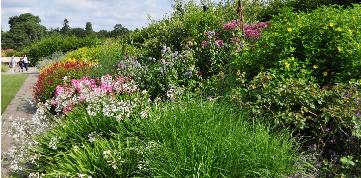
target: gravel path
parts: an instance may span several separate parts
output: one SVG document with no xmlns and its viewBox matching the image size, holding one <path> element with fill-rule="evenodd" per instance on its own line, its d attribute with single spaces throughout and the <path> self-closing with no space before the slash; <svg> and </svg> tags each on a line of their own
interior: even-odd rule
<svg viewBox="0 0 361 178">
<path fill-rule="evenodd" d="M 30 103 L 29 101 L 32 101 L 32 89 L 37 80 L 39 74 L 36 68 L 31 68 L 26 72 L 7 72 L 2 74 L 16 74 L 23 73 L 29 75 L 25 81 L 22 86 L 17 93 L 4 112 L 1 117 L 1 152 L 3 153 L 9 149 L 12 146 L 13 142 L 12 136 L 6 133 L 11 126 L 9 121 L 14 119 L 21 118 L 31 119 L 36 110 Z M 7 177 L 7 171 L 2 164 L 1 177 Z"/>
</svg>

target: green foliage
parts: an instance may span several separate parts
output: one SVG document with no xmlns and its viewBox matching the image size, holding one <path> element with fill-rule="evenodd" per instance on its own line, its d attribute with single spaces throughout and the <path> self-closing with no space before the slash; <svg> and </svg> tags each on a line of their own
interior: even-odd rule
<svg viewBox="0 0 361 178">
<path fill-rule="evenodd" d="M 150 114 L 150 118 L 145 119 L 134 117 L 119 122 L 112 118 L 99 114 L 94 117 L 88 115 L 85 108 L 78 108 L 68 115 L 51 130 L 37 139 L 39 144 L 32 149 L 33 153 L 40 155 L 35 168 L 37 172 L 43 173 L 48 176 L 73 176 L 86 175 L 96 177 L 150 177 L 159 176 L 173 177 L 202 176 L 209 177 L 225 176 L 233 177 L 254 176 L 269 177 L 289 175 L 300 171 L 294 164 L 300 160 L 295 153 L 295 143 L 285 131 L 277 134 L 271 134 L 268 128 L 258 123 L 250 124 L 245 119 L 246 115 L 239 110 L 227 105 L 221 105 L 211 102 L 183 102 L 163 105 L 154 109 Z"/>
<path fill-rule="evenodd" d="M 40 25 L 41 19 L 37 16 L 35 16 L 30 13 L 24 13 L 26 14 L 21 14 L 17 16 L 10 17 L 9 21 L 10 29 L 3 37 L 2 35 L 2 48 L 4 49 L 8 48 L 17 49 L 22 49 L 23 47 L 41 39 L 45 34 L 46 29 L 44 26 Z"/>
<path fill-rule="evenodd" d="M 316 10 L 310 13 L 297 13 L 286 11 L 281 14 L 277 17 L 271 20 L 271 26 L 262 34 L 262 38 L 251 48 L 245 48 L 242 54 L 237 58 L 235 63 L 239 65 L 241 70 L 253 77 L 261 70 L 275 67 L 280 59 L 284 59 L 292 57 L 306 65 L 313 67 L 312 76 L 316 77 L 316 81 L 322 85 L 333 84 L 337 82 L 343 82 L 353 78 L 356 79 L 360 78 L 361 34 L 359 30 L 357 30 L 360 25 L 361 20 L 359 14 L 361 7 L 360 5 L 355 5 L 351 8 L 347 9 L 341 9 L 337 7 L 324 7 Z"/>
<path fill-rule="evenodd" d="M 65 52 L 77 49 L 81 47 L 89 47 L 97 45 L 100 41 L 98 39 L 89 37 L 85 38 L 81 38 L 72 36 L 53 35 L 48 37 L 47 37 L 25 48 L 24 51 L 29 57 L 32 62 L 35 63 L 39 60 L 39 58 L 48 56 L 56 52 Z"/>
<path fill-rule="evenodd" d="M 10 70 L 10 67 L 8 65 L 2 64 L 1 65 L 1 72 L 6 72 Z"/>
<path fill-rule="evenodd" d="M 361 109 L 360 81 L 352 81 L 348 83 L 325 87 L 322 88 L 317 84 L 312 76 L 312 70 L 305 65 L 301 65 L 293 58 L 280 61 L 276 68 L 265 72 L 261 72 L 248 83 L 244 78 L 240 78 L 243 86 L 237 90 L 236 96 L 232 96 L 244 107 L 248 107 L 253 113 L 259 117 L 269 118 L 277 126 L 283 128 L 290 128 L 294 131 L 294 135 L 305 138 L 304 146 L 312 150 L 321 153 L 319 159 L 329 160 L 333 165 L 330 169 L 335 173 L 342 173 L 339 163 L 340 156 L 350 155 L 354 155 L 356 160 L 360 160 L 360 156 L 361 137 L 360 133 L 361 119 L 360 109 Z M 357 166 L 349 167 L 349 175 L 359 175 Z"/>
<path fill-rule="evenodd" d="M 65 55 L 61 52 L 56 52 L 50 55 L 45 57 L 41 57 L 38 62 L 36 66 L 39 70 L 43 69 L 57 62 L 59 62 L 65 59 Z"/>
<path fill-rule="evenodd" d="M 195 60 L 193 57 L 193 51 L 189 50 L 185 50 L 181 52 L 176 51 L 172 51 L 169 47 L 164 46 L 162 53 L 161 59 L 156 60 L 155 58 L 148 58 L 148 61 L 143 63 L 143 65 L 139 64 L 136 60 L 133 60 L 135 65 L 131 65 L 127 64 L 122 61 L 118 64 L 120 68 L 118 68 L 120 74 L 124 75 L 123 71 L 132 68 L 136 69 L 132 71 L 126 75 L 132 75 L 135 79 L 141 88 L 147 90 L 153 98 L 159 97 L 164 98 L 171 98 L 172 92 L 176 87 L 181 86 L 191 88 L 192 82 L 198 79 L 197 70 L 195 66 Z"/>
<path fill-rule="evenodd" d="M 200 42 L 199 38 L 203 35 L 203 33 L 207 31 L 214 30 L 222 28 L 222 22 L 224 22 L 225 15 L 220 7 L 212 3 L 208 4 L 208 10 L 205 12 L 202 7 L 197 5 L 193 2 L 189 2 L 188 4 L 181 5 L 181 12 L 177 11 L 174 13 L 172 17 L 166 18 L 158 22 L 154 22 L 147 27 L 137 32 L 132 33 L 129 40 L 131 43 L 143 48 L 144 48 L 144 54 L 148 57 L 153 57 L 158 58 L 163 45 L 166 44 L 174 50 L 180 51 L 182 47 L 188 46 L 192 46 L 196 47 L 196 42 Z M 230 9 L 228 5 L 228 10 Z"/>
<path fill-rule="evenodd" d="M 343 1 L 335 0 L 270 0 L 265 4 L 258 4 L 258 10 L 259 8 L 258 12 L 255 17 L 262 21 L 266 21 L 270 20 L 274 17 L 283 12 L 284 8 L 291 8 L 295 11 L 299 12 L 300 11 L 310 11 L 321 7 L 325 5 L 330 5 L 334 4 L 348 6 L 352 5 L 352 3 L 359 3 L 359 1 L 357 0 L 341 0 Z"/>
<path fill-rule="evenodd" d="M 296 171 L 294 165 L 298 158 L 294 153 L 294 145 L 288 134 L 283 133 L 275 134 L 270 134 L 268 130 L 264 125 L 256 123 L 253 125 L 245 121 L 245 116 L 242 112 L 227 105 L 220 105 L 210 102 L 197 102 L 183 103 L 177 103 L 164 106 L 152 114 L 152 117 L 140 124 L 139 131 L 151 147 L 146 150 L 145 154 L 147 166 L 153 171 L 154 176 L 167 177 L 216 177 L 220 176 L 231 177 L 277 177 L 291 174 Z"/>
<path fill-rule="evenodd" d="M 122 43 L 121 41 L 113 40 L 109 39 L 105 41 L 103 45 L 99 45 L 92 47 L 84 47 L 77 49 L 76 50 L 67 52 L 66 57 L 66 58 L 70 58 L 79 59 L 86 61 L 92 61 L 101 62 L 107 60 L 109 60 L 109 58 L 116 58 L 117 60 L 121 59 L 124 54 L 126 53 L 132 55 L 137 55 L 138 51 L 138 50 L 130 45 Z"/>
</svg>

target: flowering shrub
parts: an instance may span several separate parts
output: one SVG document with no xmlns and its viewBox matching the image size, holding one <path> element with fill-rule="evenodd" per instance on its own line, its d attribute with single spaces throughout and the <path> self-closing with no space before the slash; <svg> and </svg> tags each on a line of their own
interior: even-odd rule
<svg viewBox="0 0 361 178">
<path fill-rule="evenodd" d="M 121 120 L 130 116 L 132 112 L 134 106 L 130 100 L 118 101 L 116 96 L 124 94 L 131 94 L 137 92 L 138 88 L 134 81 L 129 78 L 124 77 L 120 77 L 114 78 L 109 75 L 105 75 L 98 81 L 94 79 L 88 77 L 84 77 L 78 80 L 72 79 L 70 83 L 65 80 L 66 83 L 63 85 L 57 85 L 55 92 L 55 96 L 46 104 L 53 106 L 56 113 L 67 113 L 72 111 L 73 107 L 77 106 L 81 104 L 85 104 L 87 112 L 90 116 L 96 116 L 100 112 L 109 117 L 114 117 L 118 120 Z"/>
<path fill-rule="evenodd" d="M 89 142 L 91 143 L 100 138 L 109 138 L 112 132 L 118 131 L 115 126 L 121 121 L 133 117 L 148 118 L 150 109 L 151 102 L 146 91 L 139 93 L 138 87 L 132 79 L 127 77 L 114 77 L 110 75 L 105 75 L 98 79 L 94 79 L 87 77 L 83 77 L 80 79 L 72 79 L 68 76 L 64 78 L 64 84 L 57 86 L 54 92 L 54 97 L 45 101 L 44 103 L 38 103 L 38 109 L 32 120 L 25 122 L 21 119 L 14 121 L 12 134 L 19 144 L 15 145 L 6 155 L 7 160 L 11 170 L 17 172 L 25 169 L 26 164 L 34 164 L 32 168 L 37 172 L 42 172 L 53 158 L 58 152 L 71 149 L 74 145 L 74 143 L 81 144 L 83 139 L 89 137 Z M 43 137 L 38 138 L 34 142 L 33 137 L 43 135 Z M 54 136 L 54 132 L 59 131 L 61 134 Z M 67 119 L 71 119 L 67 124 L 63 124 Z M 63 125 L 72 124 L 69 128 Z M 87 121 L 91 123 L 78 123 Z M 39 174 L 33 173 L 30 175 L 39 175 Z M 61 131 L 56 129 L 62 129 Z"/>
<path fill-rule="evenodd" d="M 90 73 L 91 70 L 94 65 L 94 63 L 85 62 L 81 61 L 77 61 L 73 59 L 55 63 L 41 70 L 39 75 L 38 80 L 33 88 L 34 97 L 37 102 L 44 102 L 48 99 L 52 98 L 54 96 L 54 92 L 56 87 L 63 82 L 63 78 L 66 76 L 73 78 L 79 78 Z"/>
<path fill-rule="evenodd" d="M 260 22 L 258 23 L 247 25 L 247 23 L 244 27 L 244 33 L 246 34 L 244 34 L 246 38 L 253 39 L 258 39 L 260 36 L 263 29 L 269 26 L 269 23 L 265 22 Z"/>
<path fill-rule="evenodd" d="M 275 67 L 280 60 L 292 57 L 310 67 L 313 67 L 312 72 L 317 82 L 322 86 L 346 82 L 351 79 L 357 79 L 361 78 L 361 64 L 360 66 L 361 51 L 360 44 L 361 33 L 358 29 L 361 24 L 361 18 L 359 14 L 361 7 L 360 5 L 355 5 L 347 9 L 343 9 L 340 7 L 326 7 L 320 8 L 310 13 L 298 13 L 289 11 L 285 11 L 277 17 L 272 19 L 270 23 L 272 24 L 253 45 L 249 47 L 236 57 L 234 64 L 238 65 L 240 70 L 246 72 L 251 78 L 257 75 L 260 71 Z"/>
<path fill-rule="evenodd" d="M 196 67 L 195 60 L 193 57 L 193 50 L 185 50 L 181 52 L 176 51 L 172 51 L 171 48 L 164 45 L 161 51 L 161 59 L 157 59 L 150 57 L 140 60 L 144 61 L 144 64 L 140 64 L 137 59 L 130 56 L 125 56 L 125 58 L 118 63 L 118 74 L 122 75 L 131 76 L 138 83 L 140 88 L 148 91 L 152 98 L 160 97 L 164 99 L 170 97 L 167 97 L 167 92 L 170 96 L 174 96 L 170 93 L 174 93 L 174 89 L 180 87 L 187 87 L 191 88 L 192 82 L 198 79 L 198 71 Z"/>
</svg>

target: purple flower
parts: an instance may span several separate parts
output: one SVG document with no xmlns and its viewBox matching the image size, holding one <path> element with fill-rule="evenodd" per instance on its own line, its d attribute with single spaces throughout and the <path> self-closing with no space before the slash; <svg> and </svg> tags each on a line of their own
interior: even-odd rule
<svg viewBox="0 0 361 178">
<path fill-rule="evenodd" d="M 217 34 L 213 31 L 208 31 L 210 32 L 205 32 L 205 36 L 206 35 L 209 37 L 207 38 L 211 38 Z"/>
<path fill-rule="evenodd" d="M 355 116 L 359 118 L 361 117 L 361 113 L 358 109 L 355 113 Z"/>
<path fill-rule="evenodd" d="M 343 96 L 343 97 L 348 98 L 352 97 L 352 93 L 346 92 Z"/>
<path fill-rule="evenodd" d="M 222 40 L 216 40 L 215 43 L 218 48 L 225 46 L 224 45 L 224 41 Z"/>
</svg>

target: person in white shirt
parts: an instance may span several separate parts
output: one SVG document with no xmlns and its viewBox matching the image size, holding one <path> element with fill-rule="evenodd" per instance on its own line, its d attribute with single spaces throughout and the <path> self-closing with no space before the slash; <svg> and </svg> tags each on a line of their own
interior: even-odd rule
<svg viewBox="0 0 361 178">
<path fill-rule="evenodd" d="M 24 66 L 26 71 L 28 71 L 29 60 L 28 59 L 26 55 L 25 54 L 23 59 L 24 61 Z"/>
<path fill-rule="evenodd" d="M 13 55 L 11 58 L 11 64 L 12 72 L 15 72 L 16 62 L 15 58 Z"/>
</svg>

